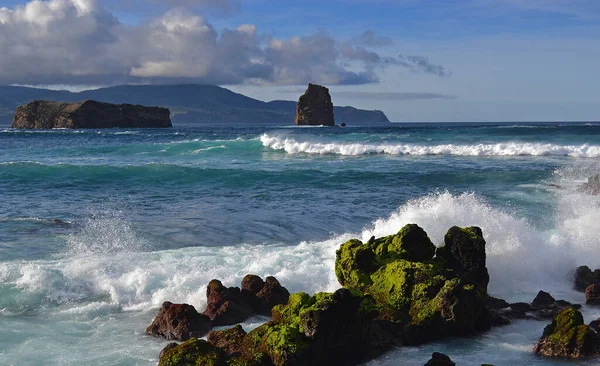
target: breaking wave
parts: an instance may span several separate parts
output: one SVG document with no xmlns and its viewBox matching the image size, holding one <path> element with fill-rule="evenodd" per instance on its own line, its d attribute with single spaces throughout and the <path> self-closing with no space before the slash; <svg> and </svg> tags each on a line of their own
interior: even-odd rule
<svg viewBox="0 0 600 366">
<path fill-rule="evenodd" d="M 549 143 L 517 142 L 486 143 L 467 145 L 451 144 L 423 145 L 404 143 L 381 143 L 343 142 L 300 141 L 293 137 L 266 133 L 259 137 L 264 147 L 276 150 L 282 150 L 290 154 L 322 154 L 353 156 L 375 154 L 404 155 L 443 155 L 466 156 L 552 156 L 585 157 L 600 157 L 600 145 L 583 144 L 579 145 L 561 145 Z"/>
</svg>

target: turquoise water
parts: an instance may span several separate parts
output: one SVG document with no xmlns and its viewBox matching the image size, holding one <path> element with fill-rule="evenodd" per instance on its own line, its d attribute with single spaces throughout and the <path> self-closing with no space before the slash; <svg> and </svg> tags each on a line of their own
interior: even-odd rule
<svg viewBox="0 0 600 366">
<path fill-rule="evenodd" d="M 600 199 L 578 193 L 575 188 L 600 169 L 600 126 L 580 124 L 437 124 L 383 127 L 301 128 L 230 125 L 224 126 L 180 126 L 166 130 L 80 130 L 20 131 L 0 127 L 0 330 L 0 364 L 19 365 L 49 364 L 154 365 L 165 342 L 143 334 L 163 301 L 186 302 L 204 310 L 206 284 L 214 277 L 233 287 L 247 273 L 275 276 L 292 291 L 331 291 L 339 287 L 332 271 L 336 248 L 347 239 L 392 234 L 408 223 L 419 223 L 439 246 L 447 229 L 454 225 L 479 225 L 487 240 L 490 292 L 511 301 L 531 301 L 540 288 L 573 302 L 583 302 L 583 295 L 570 289 L 569 274 L 580 263 L 600 268 Z M 423 365 L 434 351 L 446 352 L 459 364 L 492 363 L 502 365 L 550 363 L 532 356 L 531 350 L 546 323 L 521 320 L 477 338 L 450 340 L 422 347 L 397 349 L 372 362 L 376 365 Z M 600 310 L 584 307 L 586 322 L 600 317 Z M 252 319 L 245 326 L 250 329 L 265 319 Z"/>
</svg>

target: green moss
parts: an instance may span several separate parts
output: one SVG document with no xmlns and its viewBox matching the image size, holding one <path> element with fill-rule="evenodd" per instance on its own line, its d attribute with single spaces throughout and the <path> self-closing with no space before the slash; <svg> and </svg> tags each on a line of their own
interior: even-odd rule
<svg viewBox="0 0 600 366">
<path fill-rule="evenodd" d="M 556 317 L 550 327 L 545 332 L 551 333 L 547 335 L 550 341 L 554 343 L 566 346 L 573 342 L 578 344 L 582 343 L 589 334 L 590 330 L 584 323 L 582 314 L 574 308 L 569 308 L 560 312 Z"/>
<path fill-rule="evenodd" d="M 309 347 L 308 340 L 300 332 L 296 326 L 277 324 L 269 328 L 263 337 L 259 347 L 259 351 L 265 354 L 269 355 L 274 365 L 278 366 L 287 364 L 292 360 L 302 358 L 302 353 Z"/>
<path fill-rule="evenodd" d="M 375 267 L 375 255 L 369 245 L 365 245 L 359 240 L 353 239 L 341 245 L 342 246 L 336 252 L 335 272 L 339 282 L 343 285 L 347 283 L 357 288 L 364 288 L 372 283 L 369 274 Z"/>
<path fill-rule="evenodd" d="M 220 349 L 203 340 L 193 338 L 167 351 L 159 361 L 159 366 L 226 366 L 227 355 Z"/>
</svg>

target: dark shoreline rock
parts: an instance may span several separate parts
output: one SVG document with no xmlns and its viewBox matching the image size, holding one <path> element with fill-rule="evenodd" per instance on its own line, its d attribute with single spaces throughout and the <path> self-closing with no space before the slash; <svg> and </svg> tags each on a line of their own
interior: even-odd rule
<svg viewBox="0 0 600 366">
<path fill-rule="evenodd" d="M 67 103 L 37 100 L 22 106 L 17 107 L 11 128 L 22 129 L 41 129 L 64 128 L 72 129 L 99 128 L 167 128 L 172 127 L 169 110 L 161 107 L 146 107 L 141 105 L 104 103 L 91 100 L 75 103 Z"/>
<path fill-rule="evenodd" d="M 320 85 L 310 84 L 304 94 L 300 97 L 296 107 L 295 125 L 308 125 L 317 126 L 321 125 L 326 126 L 334 126 L 334 109 L 329 92 L 329 89 Z"/>
<path fill-rule="evenodd" d="M 576 359 L 579 358 L 587 358 L 597 356 L 600 349 L 600 340 L 595 332 L 591 330 L 588 326 L 584 324 L 583 317 L 579 311 L 573 308 L 567 308 L 558 313 L 552 323 L 545 327 L 542 336 L 532 351 L 538 355 L 547 357 Z"/>
<path fill-rule="evenodd" d="M 581 266 L 576 269 L 574 276 L 574 287 L 577 291 L 584 292 L 589 285 L 596 284 L 600 284 L 600 268 L 593 271 L 587 266 Z"/>
<path fill-rule="evenodd" d="M 455 363 L 451 361 L 450 357 L 444 354 L 437 352 L 432 353 L 432 358 L 423 366 L 453 366 L 457 365 Z"/>
<path fill-rule="evenodd" d="M 186 304 L 174 304 L 170 302 L 164 302 L 155 318 L 150 326 L 146 329 L 146 333 L 154 336 L 166 338 L 168 340 L 175 340 L 184 341 L 194 337 L 202 337 L 208 333 L 212 327 L 210 319 L 206 316 L 198 313 L 193 306 Z"/>
</svg>

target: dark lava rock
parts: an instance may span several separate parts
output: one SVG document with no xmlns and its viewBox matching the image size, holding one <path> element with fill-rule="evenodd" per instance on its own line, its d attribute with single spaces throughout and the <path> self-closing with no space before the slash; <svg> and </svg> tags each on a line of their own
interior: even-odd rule
<svg viewBox="0 0 600 366">
<path fill-rule="evenodd" d="M 589 177 L 587 182 L 581 185 L 578 189 L 578 191 L 593 195 L 600 195 L 600 174 L 596 174 L 590 177 Z"/>
<path fill-rule="evenodd" d="M 583 321 L 583 317 L 578 310 L 572 308 L 568 308 L 563 310 L 555 317 L 550 325 L 546 326 L 542 336 L 534 348 L 533 353 L 543 356 L 562 358 L 586 358 L 598 355 L 599 345 L 599 341 L 597 336 Z"/>
<path fill-rule="evenodd" d="M 211 330 L 211 320 L 206 316 L 198 313 L 193 306 L 186 304 L 174 304 L 170 302 L 164 302 L 161 307 L 157 315 L 150 326 L 146 329 L 146 333 L 154 336 L 161 337 L 171 340 L 177 340 L 184 341 L 194 337 L 203 337 Z"/>
<path fill-rule="evenodd" d="M 308 88 L 304 94 L 299 99 L 296 109 L 296 116 L 295 121 L 296 125 L 315 125 L 334 126 L 334 110 L 328 88 L 319 85 L 309 84 Z"/>
<path fill-rule="evenodd" d="M 77 103 L 67 103 L 37 100 L 25 105 L 17 107 L 11 128 L 26 129 L 41 129 L 64 128 L 76 129 L 91 128 L 165 128 L 172 127 L 169 110 L 161 107 L 147 107 L 139 105 L 123 104 L 117 105 L 89 100 Z"/>
<path fill-rule="evenodd" d="M 252 309 L 255 314 L 266 316 L 271 316 L 271 311 L 274 306 L 279 305 L 283 305 L 287 303 L 290 295 L 288 290 L 282 286 L 275 277 L 270 276 L 264 281 L 258 276 L 249 274 L 245 276 L 242 282 L 242 294 L 247 298 L 251 305 Z"/>
<path fill-rule="evenodd" d="M 264 287 L 256 294 L 256 300 L 252 302 L 252 306 L 255 313 L 260 315 L 271 316 L 271 311 L 274 306 L 282 304 L 287 304 L 290 294 L 286 288 L 282 287 L 278 280 L 274 277 L 270 276 L 266 278 Z"/>
<path fill-rule="evenodd" d="M 497 298 L 490 296 L 489 295 L 486 301 L 486 306 L 487 304 L 488 308 L 497 310 L 504 309 L 511 307 L 509 303 L 503 299 Z"/>
<path fill-rule="evenodd" d="M 231 357 L 233 357 L 241 355 L 242 347 L 242 342 L 247 333 L 243 329 L 239 324 L 234 327 L 229 329 L 217 331 L 211 331 L 208 335 L 208 342 L 224 351 Z"/>
<path fill-rule="evenodd" d="M 434 352 L 431 359 L 424 365 L 427 366 L 453 366 L 457 365 L 455 363 L 451 361 L 450 357 L 444 354 L 438 352 Z"/>
<path fill-rule="evenodd" d="M 219 280 L 212 279 L 207 287 L 207 308 L 203 313 L 211 319 L 214 326 L 219 326 L 234 325 L 244 321 L 250 317 L 253 313 L 251 305 L 247 298 L 241 294 L 241 290 L 237 287 L 226 288 Z"/>
<path fill-rule="evenodd" d="M 591 284 L 593 285 L 588 286 L 585 291 L 586 303 L 588 305 L 600 305 L 600 284 Z"/>
<path fill-rule="evenodd" d="M 456 226 L 449 229 L 445 236 L 445 245 L 437 249 L 436 256 L 447 261 L 451 268 L 457 271 L 459 275 L 478 285 L 487 293 L 487 288 L 489 281 L 489 275 L 486 266 L 485 240 L 483 238 L 483 233 L 479 227 L 475 227 L 461 228 Z"/>
<path fill-rule="evenodd" d="M 590 321 L 589 327 L 590 329 L 600 336 L 600 318 L 599 318 L 595 320 L 591 322 Z"/>
<path fill-rule="evenodd" d="M 228 358 L 225 352 L 219 348 L 214 346 L 207 341 L 195 338 L 193 338 L 181 344 L 171 348 L 165 351 L 160 358 L 158 366 L 226 366 Z"/>
<path fill-rule="evenodd" d="M 534 307 L 546 307 L 554 305 L 557 301 L 548 293 L 540 290 L 534 299 L 531 305 Z"/>
<path fill-rule="evenodd" d="M 596 284 L 600 284 L 600 269 L 593 271 L 587 266 L 581 266 L 576 269 L 574 277 L 574 285 L 576 290 L 579 291 L 584 292 L 589 285 Z"/>
<path fill-rule="evenodd" d="M 533 306 L 527 303 L 519 302 L 515 303 L 510 304 L 510 308 L 515 311 L 522 312 L 529 312 L 534 310 Z"/>
</svg>

